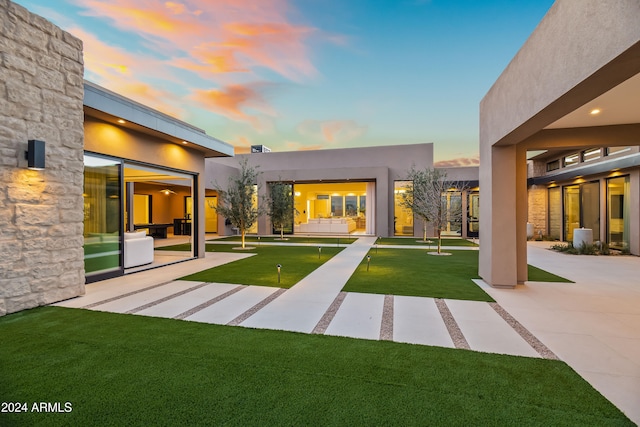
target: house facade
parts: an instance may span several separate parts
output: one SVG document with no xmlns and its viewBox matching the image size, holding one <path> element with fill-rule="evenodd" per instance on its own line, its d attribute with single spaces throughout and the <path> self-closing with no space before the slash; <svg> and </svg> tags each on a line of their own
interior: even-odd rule
<svg viewBox="0 0 640 427">
<path fill-rule="evenodd" d="M 423 236 L 423 223 L 401 204 L 402 194 L 410 184 L 407 180 L 407 176 L 412 167 L 423 169 L 433 167 L 433 143 L 422 144 L 385 146 L 288 152 L 266 152 L 256 149 L 254 153 L 227 158 L 213 158 L 207 160 L 207 177 L 209 185 L 225 188 L 230 176 L 237 175 L 241 164 L 245 161 L 259 172 L 257 187 L 257 199 L 262 200 L 268 196 L 269 184 L 275 182 L 284 182 L 290 185 L 296 213 L 293 223 L 286 232 L 294 234 L 348 234 L 352 233 L 385 237 L 394 236 Z M 460 215 L 448 222 L 446 233 L 453 236 L 478 237 L 478 167 L 446 168 L 447 180 L 464 183 L 464 188 L 453 188 L 444 195 L 447 204 L 459 206 Z M 259 218 L 257 225 L 249 231 L 260 234 L 271 234 L 276 232 L 266 215 Z M 234 230 L 220 218 L 218 231 L 220 235 L 234 234 Z M 429 229 L 429 235 L 433 236 L 433 230 Z"/>
</svg>

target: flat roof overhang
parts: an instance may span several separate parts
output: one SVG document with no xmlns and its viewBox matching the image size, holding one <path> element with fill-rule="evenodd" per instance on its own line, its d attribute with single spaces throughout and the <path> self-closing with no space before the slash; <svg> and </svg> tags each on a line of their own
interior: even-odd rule
<svg viewBox="0 0 640 427">
<path fill-rule="evenodd" d="M 230 144 L 210 136 L 203 130 L 115 93 L 93 83 L 84 81 L 84 111 L 85 115 L 99 119 L 115 125 L 151 135 L 158 138 L 175 143 L 182 146 L 186 146 L 196 150 L 202 152 L 205 158 L 218 157 L 232 157 L 235 149 Z M 125 123 L 117 122 L 124 119 Z"/>
</svg>

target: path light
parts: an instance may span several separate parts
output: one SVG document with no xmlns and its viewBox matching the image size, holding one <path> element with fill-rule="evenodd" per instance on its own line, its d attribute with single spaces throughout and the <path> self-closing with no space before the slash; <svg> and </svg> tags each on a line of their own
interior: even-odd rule
<svg viewBox="0 0 640 427">
<path fill-rule="evenodd" d="M 321 254 L 321 250 L 322 248 L 320 245 L 318 248 L 318 259 L 320 259 Z"/>
<path fill-rule="evenodd" d="M 281 273 L 281 266 L 282 268 L 281 264 L 277 264 L 278 283 L 278 284 L 280 283 Z"/>
<path fill-rule="evenodd" d="M 257 237 L 258 241 L 258 246 L 260 246 L 261 236 L 259 236 Z"/>
<path fill-rule="evenodd" d="M 367 257 L 367 271 L 369 271 L 369 269 L 371 257 L 369 254 Z"/>
<path fill-rule="evenodd" d="M 340 247 L 340 237 L 338 237 L 337 242 L 337 247 Z"/>
</svg>

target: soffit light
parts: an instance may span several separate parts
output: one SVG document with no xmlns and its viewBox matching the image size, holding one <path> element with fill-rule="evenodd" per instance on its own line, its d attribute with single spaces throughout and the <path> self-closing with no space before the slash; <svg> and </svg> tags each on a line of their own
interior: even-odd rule
<svg viewBox="0 0 640 427">
<path fill-rule="evenodd" d="M 600 109 L 596 108 L 595 108 L 590 111 L 590 115 L 596 115 L 600 113 L 601 111 Z"/>
<path fill-rule="evenodd" d="M 121 124 L 126 124 L 126 121 L 122 119 L 118 119 L 117 122 Z"/>
<path fill-rule="evenodd" d="M 172 190 L 167 188 L 167 189 L 158 190 L 161 191 L 159 192 L 166 194 L 164 195 L 177 194 Z"/>
</svg>

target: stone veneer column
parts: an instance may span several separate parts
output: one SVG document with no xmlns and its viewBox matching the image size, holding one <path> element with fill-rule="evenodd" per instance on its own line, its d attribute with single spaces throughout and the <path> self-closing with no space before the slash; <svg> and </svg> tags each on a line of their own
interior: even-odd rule
<svg viewBox="0 0 640 427">
<path fill-rule="evenodd" d="M 54 302 L 84 293 L 83 231 L 83 73 L 82 42 L 41 17 L 8 0 L 0 0 L 0 254 L 0 315 Z M 25 152 L 29 138 L 46 141 L 46 168 L 40 172 L 26 169 Z"/>
</svg>

